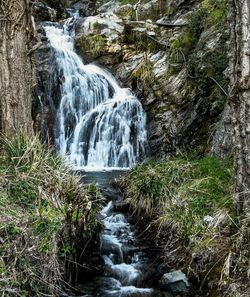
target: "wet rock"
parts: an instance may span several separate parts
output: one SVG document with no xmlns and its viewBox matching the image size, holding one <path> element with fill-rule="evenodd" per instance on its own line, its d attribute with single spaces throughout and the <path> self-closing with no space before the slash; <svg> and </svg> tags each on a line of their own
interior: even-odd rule
<svg viewBox="0 0 250 297">
<path fill-rule="evenodd" d="M 163 275 L 160 281 L 160 283 L 163 289 L 168 290 L 169 290 L 174 294 L 181 294 L 186 292 L 189 286 L 188 280 L 186 275 L 181 271 L 173 271 L 175 272 L 166 273 Z"/>
<path fill-rule="evenodd" d="M 107 200 L 117 200 L 114 203 L 114 208 L 117 203 L 118 203 L 118 204 L 123 202 L 122 199 L 120 189 L 114 187 L 108 186 L 110 187 L 104 186 L 100 188 L 100 190 L 103 196 L 107 198 L 109 199 Z"/>
<path fill-rule="evenodd" d="M 119 259 L 121 261 L 123 257 L 121 248 L 121 244 L 117 239 L 115 236 L 111 235 L 103 235 L 102 237 L 101 246 L 101 250 L 105 253 L 112 253 L 116 255 Z"/>
<path fill-rule="evenodd" d="M 33 8 L 33 15 L 36 22 L 51 21 L 55 21 L 57 16 L 57 14 L 56 10 L 50 7 L 46 4 L 42 2 L 35 2 Z"/>
<path fill-rule="evenodd" d="M 39 32 L 40 38 L 44 40 L 43 44 L 35 51 L 35 55 L 37 78 L 37 83 L 35 88 L 33 104 L 32 109 L 32 114 L 34 121 L 34 126 L 36 131 L 40 133 L 42 141 L 48 141 L 54 144 L 54 135 L 55 117 L 56 111 L 60 101 L 60 75 L 58 72 L 55 55 L 55 53 L 48 43 L 43 28 L 42 30 L 41 26 Z"/>
<path fill-rule="evenodd" d="M 129 203 L 126 201 L 122 200 L 120 201 L 116 201 L 114 204 L 114 211 L 116 212 L 120 212 L 125 213 L 129 211 Z"/>
<path fill-rule="evenodd" d="M 73 4 L 70 8 L 79 12 L 79 14 L 81 17 L 85 17 L 90 15 L 90 7 L 89 2 L 91 1 L 87 0 L 82 0 L 80 1 L 79 1 Z"/>
</svg>

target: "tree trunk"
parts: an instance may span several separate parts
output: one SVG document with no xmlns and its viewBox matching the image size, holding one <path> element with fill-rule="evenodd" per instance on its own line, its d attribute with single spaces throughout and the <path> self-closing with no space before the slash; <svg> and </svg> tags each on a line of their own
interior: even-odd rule
<svg viewBox="0 0 250 297">
<path fill-rule="evenodd" d="M 34 66 L 29 50 L 33 30 L 32 26 L 30 6 L 29 0 L 0 0 L 0 132 L 6 136 L 10 136 L 20 131 L 30 134 L 34 133 L 31 114 L 32 91 L 34 86 L 35 78 Z"/>
<path fill-rule="evenodd" d="M 231 114 L 232 124 L 234 128 L 234 143 L 236 179 L 235 186 L 235 197 L 237 206 L 239 213 L 245 212 L 249 206 L 250 198 L 250 0 L 230 0 L 230 21 L 231 26 L 230 67 L 230 94 L 229 99 L 231 110 Z"/>
</svg>

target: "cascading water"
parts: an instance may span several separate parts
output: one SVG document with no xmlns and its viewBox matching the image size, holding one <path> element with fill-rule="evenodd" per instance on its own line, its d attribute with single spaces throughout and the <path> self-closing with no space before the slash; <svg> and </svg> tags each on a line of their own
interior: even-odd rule
<svg viewBox="0 0 250 297">
<path fill-rule="evenodd" d="M 104 229 L 101 235 L 101 242 L 100 253 L 103 259 L 103 264 L 104 271 L 103 275 L 94 278 L 89 282 L 83 284 L 82 291 L 86 297 L 162 297 L 167 295 L 152 287 L 152 277 L 157 270 L 157 266 L 154 266 L 146 248 L 140 247 L 140 243 L 136 237 L 136 229 L 130 222 L 130 216 L 125 210 L 122 198 L 117 190 L 104 182 L 101 187 L 102 194 L 109 202 L 103 206 L 100 215 L 103 223 Z"/>
<path fill-rule="evenodd" d="M 70 19 L 62 28 L 50 25 L 45 26 L 46 35 L 55 51 L 57 63 L 61 79 L 61 101 L 57 115 L 56 136 L 57 146 L 62 156 L 66 157 L 66 160 L 76 168 L 98 170 L 114 168 L 130 168 L 145 155 L 145 149 L 147 138 L 146 127 L 146 117 L 141 104 L 138 100 L 132 93 L 130 89 L 120 87 L 118 83 L 112 75 L 103 69 L 93 64 L 84 65 L 83 62 L 74 51 L 74 39 L 69 29 Z"/>
<path fill-rule="evenodd" d="M 75 168 L 97 171 L 105 169 L 129 169 L 146 154 L 145 149 L 147 140 L 146 125 L 146 117 L 141 104 L 129 89 L 120 87 L 118 83 L 110 73 L 94 64 L 84 65 L 82 61 L 74 51 L 73 38 L 70 28 L 74 17 L 67 21 L 63 27 L 50 24 L 45 27 L 46 35 L 55 51 L 61 84 L 61 99 L 57 114 L 57 120 L 55 129 L 57 146 L 61 154 Z M 104 230 L 101 236 L 102 242 L 100 250 L 103 259 L 105 272 L 103 276 L 95 278 L 92 282 L 84 287 L 85 296 L 98 297 L 158 297 L 162 296 L 159 292 L 145 285 L 144 272 L 147 266 L 145 254 L 134 245 L 135 239 L 133 228 L 124 214 L 114 211 L 115 200 L 111 201 L 102 209 L 101 214 Z"/>
</svg>

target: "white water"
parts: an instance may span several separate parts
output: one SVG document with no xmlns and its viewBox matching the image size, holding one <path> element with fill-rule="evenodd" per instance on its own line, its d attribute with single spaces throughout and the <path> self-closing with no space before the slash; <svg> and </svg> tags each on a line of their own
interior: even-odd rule
<svg viewBox="0 0 250 297">
<path fill-rule="evenodd" d="M 138 100 L 132 93 L 130 89 L 125 88 L 121 88 L 115 78 L 108 72 L 96 65 L 92 64 L 85 65 L 74 50 L 74 39 L 68 28 L 71 21 L 70 19 L 62 28 L 49 25 L 45 27 L 46 35 L 50 42 L 56 53 L 56 59 L 61 79 L 61 97 L 60 106 L 57 114 L 56 137 L 57 146 L 62 156 L 76 169 L 95 170 L 97 171 L 121 168 L 121 169 L 130 168 L 145 155 L 145 147 L 147 139 L 146 127 L 146 117 L 141 104 Z"/>
<path fill-rule="evenodd" d="M 99 296 L 107 297 L 112 296 L 117 297 L 140 296 L 144 297 L 149 296 L 147 297 L 159 296 L 157 292 L 150 288 L 144 288 L 138 287 L 143 273 L 141 269 L 144 261 L 138 252 L 134 252 L 128 257 L 126 257 L 126 248 L 133 248 L 133 242 L 135 241 L 134 234 L 131 228 L 132 228 L 127 219 L 123 214 L 114 212 L 113 202 L 111 201 L 102 209 L 101 213 L 102 221 L 105 228 L 102 237 L 102 243 L 101 250 L 106 269 L 106 277 L 110 278 L 111 282 L 110 289 L 104 290 L 104 294 Z"/>
</svg>

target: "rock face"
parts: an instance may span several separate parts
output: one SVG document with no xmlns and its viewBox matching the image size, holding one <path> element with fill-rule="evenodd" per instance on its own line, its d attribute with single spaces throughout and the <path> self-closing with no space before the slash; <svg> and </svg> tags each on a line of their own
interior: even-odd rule
<svg viewBox="0 0 250 297">
<path fill-rule="evenodd" d="M 228 121 L 228 109 L 223 112 L 225 106 L 227 82 L 224 72 L 227 65 L 225 36 L 226 32 L 222 18 L 224 11 L 221 1 L 205 9 L 220 12 L 220 20 L 201 17 L 207 13 L 202 6 L 195 1 L 183 1 L 179 0 L 165 1 L 156 0 L 146 1 L 142 0 L 136 11 L 133 2 L 123 5 L 116 1 L 110 1 L 103 4 L 98 1 L 89 8 L 88 13 L 81 13 L 84 17 L 79 18 L 76 24 L 76 30 L 75 45 L 78 52 L 86 62 L 95 62 L 109 69 L 125 87 L 131 87 L 141 101 L 147 113 L 147 119 L 150 151 L 152 155 L 169 154 L 181 148 L 195 149 L 198 153 L 211 152 L 217 155 L 224 156 L 230 154 L 231 138 L 227 136 L 230 128 Z M 38 52 L 37 57 L 39 81 L 39 92 L 48 86 L 40 81 L 46 71 L 54 85 L 50 87 L 54 95 L 58 89 L 60 82 L 56 81 L 55 71 L 51 57 L 52 53 L 47 49 L 47 54 Z M 68 3 L 68 8 L 87 10 L 88 1 L 80 1 L 74 4 Z M 57 105 L 57 95 L 55 102 L 49 104 L 48 99 L 43 99 L 48 109 Z M 43 46 L 39 51 L 46 51 Z M 40 94 L 41 99 L 47 97 Z"/>
<path fill-rule="evenodd" d="M 215 128 L 217 122 L 221 122 L 222 113 L 225 103 L 226 95 L 222 86 L 226 84 L 223 72 L 225 65 L 219 65 L 224 63 L 226 54 L 222 52 L 223 32 L 223 26 L 209 25 L 207 29 L 202 28 L 194 41 L 189 35 L 192 30 L 188 27 L 199 17 L 192 11 L 196 5 L 195 1 L 172 1 L 172 6 L 167 4 L 163 5 L 161 1 L 154 0 L 150 1 L 144 1 L 137 11 L 139 22 L 135 22 L 135 12 L 133 6 L 129 4 L 117 6 L 111 1 L 97 9 L 100 14 L 86 18 L 78 23 L 76 34 L 76 48 L 86 61 L 94 61 L 110 69 L 115 76 L 126 86 L 130 87 L 138 96 L 143 104 L 148 116 L 149 143 L 152 155 L 170 153 L 181 147 L 187 147 L 195 149 L 200 153 L 211 151 L 215 154 L 224 156 L 230 152 L 230 138 L 224 139 L 225 133 L 218 135 Z"/>
<path fill-rule="evenodd" d="M 35 131 L 39 133 L 43 142 L 50 142 L 52 145 L 54 142 L 54 135 L 55 117 L 57 109 L 60 103 L 60 73 L 58 73 L 55 56 L 55 54 L 53 50 L 48 43 L 44 30 L 43 30 L 41 26 L 38 30 L 39 37 L 42 41 L 42 45 L 37 49 L 35 53 L 36 69 L 37 83 L 34 96 L 33 103 L 33 117 L 35 124 Z"/>
</svg>

